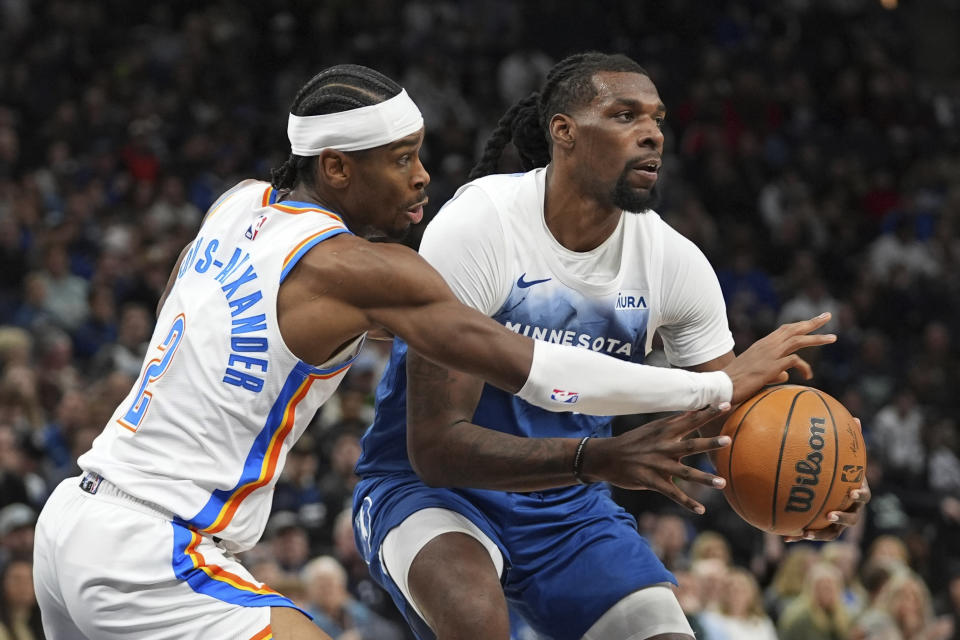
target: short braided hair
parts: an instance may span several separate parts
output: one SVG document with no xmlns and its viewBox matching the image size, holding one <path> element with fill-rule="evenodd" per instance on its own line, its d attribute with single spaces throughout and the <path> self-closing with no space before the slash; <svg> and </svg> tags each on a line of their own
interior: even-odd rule
<svg viewBox="0 0 960 640">
<path fill-rule="evenodd" d="M 597 72 L 628 72 L 649 75 L 644 68 L 625 55 L 587 52 L 570 56 L 554 65 L 548 73 L 540 90 L 522 99 L 508 109 L 489 138 L 479 161 L 468 175 L 471 180 L 496 172 L 504 147 L 512 141 L 519 154 L 522 168 L 526 171 L 547 165 L 552 157 L 548 127 L 550 119 L 557 113 L 568 113 L 574 109 L 588 104 L 598 93 L 592 79 Z"/>
<path fill-rule="evenodd" d="M 345 111 L 380 103 L 399 94 L 402 89 L 400 85 L 386 76 L 370 68 L 358 65 L 343 64 L 327 68 L 310 79 L 298 92 L 290 108 L 291 113 L 298 116 L 320 115 Z M 308 157 L 291 154 L 281 166 L 271 171 L 271 182 L 273 187 L 279 190 L 291 190 L 301 181 L 312 185 L 315 156 Z"/>
</svg>

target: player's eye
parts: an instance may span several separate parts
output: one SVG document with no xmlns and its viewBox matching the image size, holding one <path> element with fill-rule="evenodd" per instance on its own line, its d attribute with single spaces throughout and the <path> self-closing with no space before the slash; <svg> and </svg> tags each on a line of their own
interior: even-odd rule
<svg viewBox="0 0 960 640">
<path fill-rule="evenodd" d="M 659 116 L 655 118 L 655 120 L 656 126 L 661 129 L 663 128 L 665 121 L 665 117 L 661 116 Z"/>
<path fill-rule="evenodd" d="M 623 111 L 615 114 L 614 118 L 619 120 L 623 122 L 629 122 L 634 120 L 634 113 L 631 111 Z"/>
<path fill-rule="evenodd" d="M 402 165 L 406 165 L 410 163 L 411 159 L 411 154 L 404 154 L 397 159 L 398 164 Z"/>
</svg>

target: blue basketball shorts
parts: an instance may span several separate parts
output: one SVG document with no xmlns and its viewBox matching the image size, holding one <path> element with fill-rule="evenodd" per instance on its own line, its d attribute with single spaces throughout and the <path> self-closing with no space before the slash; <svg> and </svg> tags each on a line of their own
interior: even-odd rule
<svg viewBox="0 0 960 640">
<path fill-rule="evenodd" d="M 388 591 L 420 640 L 431 640 L 435 637 L 382 566 L 380 551 L 385 536 L 412 514 L 426 508 L 448 509 L 466 517 L 497 545 L 505 561 L 501 580 L 508 603 L 539 633 L 556 640 L 578 640 L 607 610 L 633 591 L 658 583 L 676 582 L 637 531 L 635 519 L 612 500 L 608 487 L 602 484 L 564 488 L 541 492 L 523 493 L 427 487 L 414 473 L 398 473 L 364 477 L 354 491 L 354 528 L 357 545 L 370 568 L 371 576 Z"/>
</svg>

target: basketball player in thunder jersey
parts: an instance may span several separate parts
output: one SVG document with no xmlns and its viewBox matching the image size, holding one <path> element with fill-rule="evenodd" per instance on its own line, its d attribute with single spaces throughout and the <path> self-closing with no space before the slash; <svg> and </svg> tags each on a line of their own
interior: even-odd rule
<svg viewBox="0 0 960 640">
<path fill-rule="evenodd" d="M 274 486 L 288 452 L 322 403 L 332 394 L 361 347 L 367 330 L 383 329 L 396 334 L 429 359 L 470 372 L 554 412 L 568 407 L 554 390 L 576 391 L 585 413 L 631 413 L 666 404 L 673 409 L 705 409 L 686 414 L 682 424 L 692 428 L 794 367 L 810 369 L 793 351 L 829 340 L 800 328 L 793 337 L 777 336 L 723 372 L 700 374 L 679 371 L 673 376 L 571 346 L 546 349 L 459 303 L 441 277 L 414 252 L 397 244 L 368 242 L 371 236 L 398 237 L 421 218 L 429 176 L 418 159 L 425 128 L 418 108 L 395 82 L 366 67 L 339 65 L 317 75 L 298 92 L 287 123 L 292 154 L 270 184 L 251 180 L 240 183 L 216 201 L 170 276 L 141 376 L 79 464 L 85 473 L 58 486 L 44 508 L 36 529 L 35 586 L 48 639 L 303 639 L 327 637 L 285 597 L 257 581 L 231 554 L 250 548 L 260 537 L 269 513 Z M 693 442 L 696 451 L 720 446 L 716 437 Z"/>
<path fill-rule="evenodd" d="M 673 578 L 638 533 L 634 519 L 610 499 L 607 482 L 629 489 L 656 489 L 699 514 L 704 508 L 670 481 L 676 476 L 718 488 L 714 476 L 681 465 L 690 429 L 668 418 L 611 438 L 610 419 L 582 414 L 577 396 L 561 386 L 557 394 L 572 411 L 549 414 L 466 373 L 443 370 L 398 340 L 379 388 L 376 420 L 364 438 L 354 499 L 355 535 L 372 574 L 391 594 L 419 638 L 508 640 L 508 601 L 543 637 L 555 640 L 690 640 L 694 635 L 672 591 Z M 521 335 L 609 354 L 628 362 L 642 363 L 655 331 L 662 336 L 667 357 L 673 366 L 716 371 L 736 361 L 718 280 L 701 252 L 647 209 L 662 159 L 664 106 L 646 72 L 629 58 L 594 53 L 573 56 L 553 67 L 542 90 L 509 110 L 492 136 L 476 174 L 492 174 L 504 145 L 512 138 L 529 173 L 482 177 L 461 188 L 425 231 L 420 250 L 463 301 Z M 865 486 L 852 497 L 849 511 L 830 514 L 837 524 L 807 535 L 828 540 L 856 521 L 870 490 Z M 827 322 L 823 316 L 805 323 L 809 329 Z"/>
</svg>

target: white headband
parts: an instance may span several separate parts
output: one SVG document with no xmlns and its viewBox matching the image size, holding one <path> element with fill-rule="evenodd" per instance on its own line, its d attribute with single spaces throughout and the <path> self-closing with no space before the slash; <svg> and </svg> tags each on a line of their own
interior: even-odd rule
<svg viewBox="0 0 960 640">
<path fill-rule="evenodd" d="M 423 125 L 423 118 L 415 103 L 411 100 L 404 89 L 399 94 L 381 103 L 336 113 L 308 116 L 289 115 L 287 132 L 293 154 L 300 156 L 317 156 L 325 149 L 334 149 L 342 151 L 355 151 L 373 148 L 393 142 L 419 130 Z"/>
</svg>

